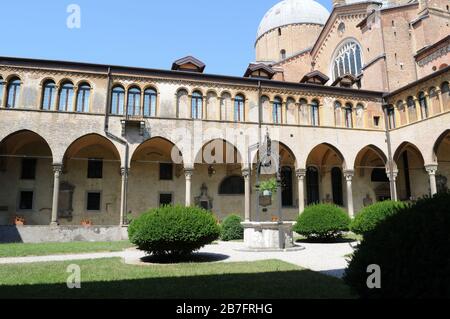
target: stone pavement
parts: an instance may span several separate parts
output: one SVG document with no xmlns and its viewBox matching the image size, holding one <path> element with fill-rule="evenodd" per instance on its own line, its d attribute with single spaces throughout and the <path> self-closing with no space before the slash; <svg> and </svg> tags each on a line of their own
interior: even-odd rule
<svg viewBox="0 0 450 319">
<path fill-rule="evenodd" d="M 218 262 L 229 262 L 252 261 L 272 259 L 277 259 L 329 275 L 341 278 L 347 265 L 347 255 L 353 252 L 352 244 L 348 243 L 334 243 L 330 244 L 310 243 L 300 243 L 305 249 L 297 251 L 285 252 L 258 252 L 238 251 L 244 247 L 242 242 L 219 242 L 216 244 L 207 245 L 199 251 L 200 255 L 210 258 Z M 82 254 L 42 256 L 30 257 L 16 257 L 0 258 L 0 264 L 26 263 L 56 261 L 63 261 L 120 257 L 127 263 L 134 264 L 142 264 L 140 259 L 145 256 L 145 253 L 132 248 L 119 252 L 91 253 Z"/>
</svg>

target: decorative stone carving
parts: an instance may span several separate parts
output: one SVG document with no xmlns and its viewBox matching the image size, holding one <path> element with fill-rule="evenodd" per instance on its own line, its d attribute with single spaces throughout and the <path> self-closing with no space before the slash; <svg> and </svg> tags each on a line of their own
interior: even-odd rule
<svg viewBox="0 0 450 319">
<path fill-rule="evenodd" d="M 208 189 L 205 183 L 203 183 L 200 189 L 201 191 L 200 196 L 195 197 L 195 205 L 203 208 L 207 210 L 211 210 L 213 207 L 213 198 L 208 196 L 207 191 L 208 193 Z"/>
</svg>

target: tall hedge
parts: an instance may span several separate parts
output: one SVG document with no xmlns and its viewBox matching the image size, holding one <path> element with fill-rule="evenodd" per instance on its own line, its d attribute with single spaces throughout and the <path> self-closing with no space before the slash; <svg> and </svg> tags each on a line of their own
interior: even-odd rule
<svg viewBox="0 0 450 319">
<path fill-rule="evenodd" d="M 355 233 L 362 235 L 375 228 L 378 223 L 379 223 L 387 217 L 395 213 L 399 209 L 405 207 L 405 203 L 394 201 L 384 201 L 382 202 L 378 202 L 372 205 L 366 207 L 361 210 L 352 221 L 350 225 L 350 230 Z"/>
<path fill-rule="evenodd" d="M 166 206 L 152 209 L 133 220 L 128 229 L 129 238 L 132 243 L 137 245 L 138 249 L 157 256 L 185 256 L 209 243 L 219 238 L 220 230 L 212 213 L 201 208 L 197 207 L 187 207 L 176 205 L 178 206 Z"/>
<path fill-rule="evenodd" d="M 329 204 L 315 204 L 317 205 L 308 206 L 298 218 L 293 230 L 299 234 L 311 239 L 328 241 L 340 237 L 343 231 L 348 231 L 349 229 L 350 219 L 345 211 L 341 208 L 335 205 Z"/>
<path fill-rule="evenodd" d="M 345 281 L 359 293 L 361 297 L 370 298 L 450 298 L 450 193 L 443 193 L 431 198 L 422 199 L 411 206 L 402 208 L 394 214 L 381 221 L 375 228 L 364 235 L 364 239 L 355 252 L 344 277 Z M 381 272 L 380 280 L 381 288 L 369 289 L 367 283 L 369 274 L 366 269 L 372 264 L 379 265 Z"/>
</svg>

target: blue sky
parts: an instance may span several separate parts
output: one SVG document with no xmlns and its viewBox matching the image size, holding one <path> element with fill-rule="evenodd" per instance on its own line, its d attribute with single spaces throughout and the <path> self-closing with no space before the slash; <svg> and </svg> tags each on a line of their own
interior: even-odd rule
<svg viewBox="0 0 450 319">
<path fill-rule="evenodd" d="M 173 61 L 187 55 L 193 55 L 207 64 L 205 72 L 209 73 L 242 76 L 248 63 L 254 60 L 254 41 L 259 22 L 269 8 L 276 4 L 278 0 L 128 0 L 93 0 L 24 0 L 20 1 L 2 1 L 1 7 L 3 31 L 0 55 L 98 63 L 168 69 Z M 69 15 L 66 11 L 69 4 L 77 4 L 81 9 L 81 29 L 71 29 L 66 26 L 66 20 Z M 317 0 L 322 4 L 331 12 L 331 0 Z"/>
</svg>

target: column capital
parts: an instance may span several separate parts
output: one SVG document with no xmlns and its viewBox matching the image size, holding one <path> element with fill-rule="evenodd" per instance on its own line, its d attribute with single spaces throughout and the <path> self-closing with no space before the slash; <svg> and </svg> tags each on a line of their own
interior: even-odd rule
<svg viewBox="0 0 450 319">
<path fill-rule="evenodd" d="M 250 176 L 250 170 L 249 168 L 246 168 L 242 169 L 242 176 L 245 178 L 249 178 Z"/>
<path fill-rule="evenodd" d="M 194 169 L 192 168 L 186 168 L 185 167 L 184 172 L 186 178 L 190 178 L 194 175 L 193 174 Z"/>
<path fill-rule="evenodd" d="M 425 165 L 425 169 L 428 173 L 430 175 L 435 175 L 438 168 L 438 165 L 436 164 L 431 164 L 429 165 Z"/>
<path fill-rule="evenodd" d="M 129 172 L 129 168 L 122 167 L 121 166 L 120 171 L 121 176 L 125 177 L 127 176 Z"/>
<path fill-rule="evenodd" d="M 392 175 L 393 180 L 395 181 L 398 175 L 398 170 L 393 170 Z M 386 170 L 386 173 L 389 180 L 391 179 L 391 175 L 389 170 Z"/>
<path fill-rule="evenodd" d="M 345 177 L 347 181 L 352 181 L 352 180 L 354 176 L 354 170 L 345 170 L 343 171 L 344 177 Z"/>
<path fill-rule="evenodd" d="M 62 172 L 63 166 L 61 163 L 55 163 L 51 166 L 53 167 L 53 172 L 56 173 L 60 174 Z"/>
<path fill-rule="evenodd" d="M 306 175 L 306 169 L 297 169 L 296 171 L 296 175 L 298 179 L 304 179 Z"/>
</svg>

